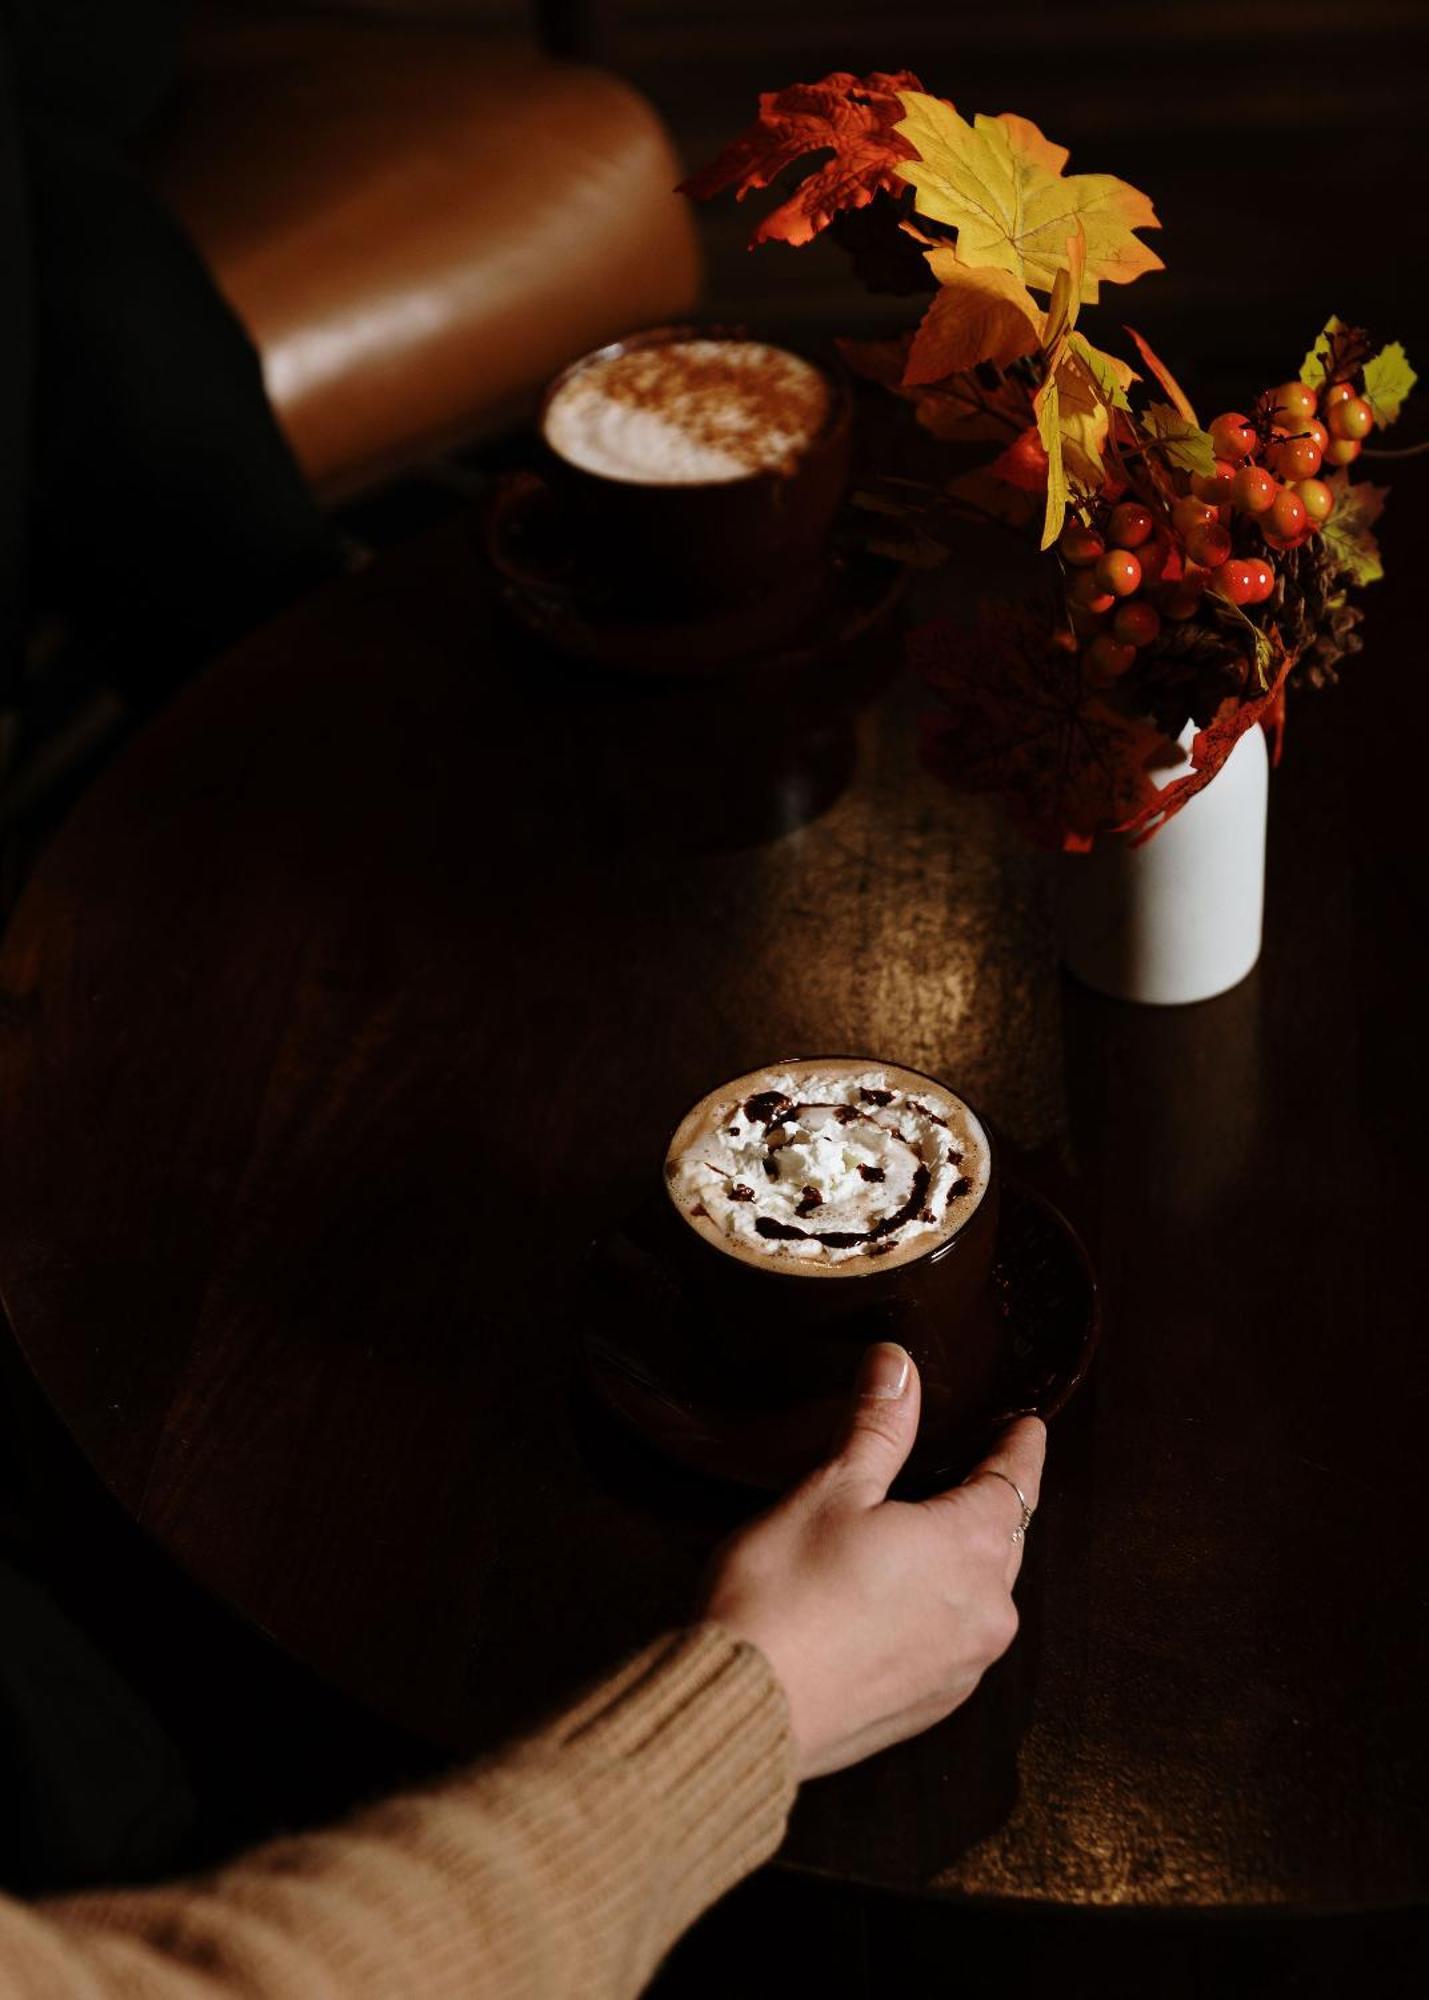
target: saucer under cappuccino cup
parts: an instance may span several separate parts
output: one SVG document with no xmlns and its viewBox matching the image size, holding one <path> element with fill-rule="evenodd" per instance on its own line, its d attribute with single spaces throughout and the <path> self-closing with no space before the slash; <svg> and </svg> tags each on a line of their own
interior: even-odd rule
<svg viewBox="0 0 1429 2000">
<path fill-rule="evenodd" d="M 993 1286 L 1001 1182 L 991 1133 L 967 1101 L 940 1081 L 899 1065 L 863 1058 L 813 1058 L 773 1064 L 716 1088 L 689 1110 L 670 1141 L 664 1167 L 668 1248 L 697 1321 L 704 1361 L 730 1397 L 766 1406 L 811 1401 L 847 1392 L 869 1343 L 889 1339 L 907 1348 L 920 1369 L 924 1410 L 912 1470 L 931 1470 L 976 1449 L 996 1411 L 1004 1361 L 1002 1325 Z"/>
<path fill-rule="evenodd" d="M 541 403 L 540 428 L 545 476 L 573 524 L 583 571 L 619 603 L 666 613 L 715 611 L 771 593 L 811 599 L 817 572 L 849 475 L 850 401 L 846 384 L 834 370 L 795 352 L 724 330 L 674 326 L 636 334 L 583 357 L 554 380 Z"/>
</svg>

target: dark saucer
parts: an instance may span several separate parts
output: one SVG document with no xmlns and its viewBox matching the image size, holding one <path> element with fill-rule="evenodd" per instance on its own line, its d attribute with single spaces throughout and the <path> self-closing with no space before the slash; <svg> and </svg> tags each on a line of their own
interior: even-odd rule
<svg viewBox="0 0 1429 2000">
<path fill-rule="evenodd" d="M 846 1405 L 835 1397 L 775 1407 L 733 1401 L 710 1364 L 698 1313 L 664 1263 L 654 1256 L 636 1224 L 598 1245 L 591 1267 L 593 1311 L 582 1342 L 586 1381 L 603 1407 L 661 1453 L 700 1474 L 763 1490 L 784 1490 L 822 1461 Z M 1083 1380 L 1098 1341 L 1099 1315 L 1096 1281 L 1087 1253 L 1072 1226 L 1047 1199 L 1015 1183 L 1004 1186 L 993 1284 L 1006 1344 L 997 1413 L 987 1424 L 988 1442 L 1012 1415 L 1036 1414 L 1048 1420 L 1061 1410 Z M 934 1458 L 918 1482 L 929 1489 L 955 1481 L 979 1455 L 963 1449 L 949 1463 L 937 1463 L 936 1441 L 923 1437 L 919 1447 Z"/>
<path fill-rule="evenodd" d="M 665 679 L 701 679 L 736 667 L 757 672 L 764 683 L 781 669 L 795 670 L 846 653 L 890 612 L 903 591 L 907 572 L 900 563 L 862 549 L 833 547 L 821 562 L 792 576 L 777 589 L 761 589 L 739 603 L 691 616 L 654 603 L 632 604 L 612 595 L 608 580 L 585 561 L 573 530 L 544 481 L 532 473 L 517 473 L 502 482 L 486 518 L 488 560 L 502 580 L 508 610 L 531 635 L 560 654 L 616 672 Z"/>
</svg>

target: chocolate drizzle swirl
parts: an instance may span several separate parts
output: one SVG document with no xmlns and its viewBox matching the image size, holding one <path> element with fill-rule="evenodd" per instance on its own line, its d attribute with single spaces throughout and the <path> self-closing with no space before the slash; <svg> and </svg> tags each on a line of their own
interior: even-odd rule
<svg viewBox="0 0 1429 2000">
<path fill-rule="evenodd" d="M 753 1124 L 762 1124 L 768 1127 L 779 1123 L 796 1108 L 788 1096 L 777 1091 L 770 1090 L 755 1094 L 744 1101 L 742 1108 L 746 1120 Z"/>
<path fill-rule="evenodd" d="M 767 1240 L 813 1240 L 828 1248 L 849 1248 L 894 1234 L 920 1213 L 924 1206 L 930 1183 L 930 1174 L 926 1165 L 920 1164 L 914 1174 L 909 1195 L 899 1208 L 863 1232 L 806 1230 L 795 1224 L 785 1224 L 766 1217 L 759 1217 L 754 1223 L 755 1232 Z M 804 1213 L 802 1202 L 795 1213 Z"/>
</svg>

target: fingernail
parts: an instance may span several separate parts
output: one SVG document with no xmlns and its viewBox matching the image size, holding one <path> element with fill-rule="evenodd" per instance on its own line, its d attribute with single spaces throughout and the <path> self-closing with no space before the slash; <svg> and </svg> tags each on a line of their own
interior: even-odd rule
<svg viewBox="0 0 1429 2000">
<path fill-rule="evenodd" d="M 903 1395 L 909 1378 L 910 1358 L 905 1348 L 891 1342 L 879 1342 L 868 1350 L 864 1364 L 862 1390 L 865 1395 L 881 1399 L 897 1399 Z"/>
</svg>

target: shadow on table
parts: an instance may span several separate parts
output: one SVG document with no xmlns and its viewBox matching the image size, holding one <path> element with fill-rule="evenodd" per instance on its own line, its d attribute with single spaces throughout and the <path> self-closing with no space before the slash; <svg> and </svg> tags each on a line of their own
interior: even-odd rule
<svg viewBox="0 0 1429 2000">
<path fill-rule="evenodd" d="M 780 658 L 731 660 L 710 671 L 620 672 L 604 661 L 570 658 L 508 621 L 503 656 L 511 694 L 549 714 L 553 805 L 604 846 L 642 845 L 656 839 L 693 852 L 729 851 L 780 838 L 824 815 L 847 789 L 856 771 L 858 718 L 897 672 L 902 651 L 890 597 L 864 630 L 845 640 L 837 634 Z"/>
</svg>

